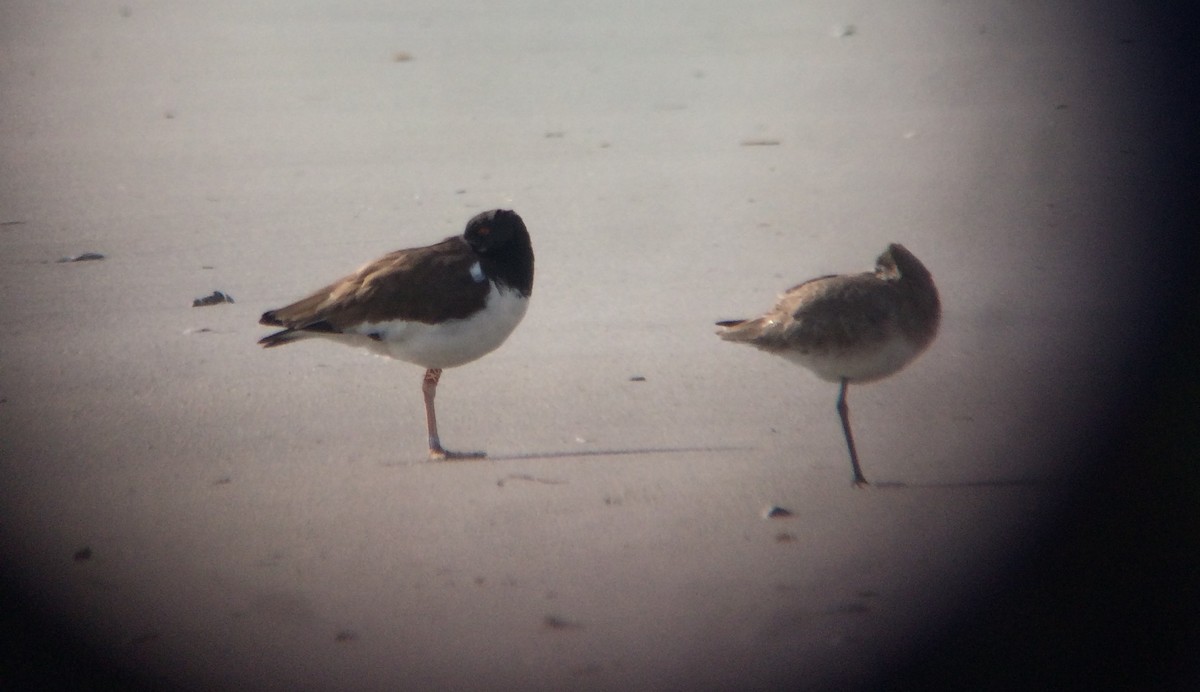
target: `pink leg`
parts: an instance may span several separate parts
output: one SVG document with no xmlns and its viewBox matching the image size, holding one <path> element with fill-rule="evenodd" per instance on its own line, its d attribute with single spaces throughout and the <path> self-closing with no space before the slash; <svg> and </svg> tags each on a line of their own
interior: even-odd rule
<svg viewBox="0 0 1200 692">
<path fill-rule="evenodd" d="M 425 370 L 422 387 L 426 412 L 427 422 L 429 453 L 430 458 L 436 460 L 481 458 L 487 455 L 483 452 L 452 452 L 442 448 L 438 434 L 434 401 L 437 387 L 442 371 L 439 367 Z"/>
</svg>

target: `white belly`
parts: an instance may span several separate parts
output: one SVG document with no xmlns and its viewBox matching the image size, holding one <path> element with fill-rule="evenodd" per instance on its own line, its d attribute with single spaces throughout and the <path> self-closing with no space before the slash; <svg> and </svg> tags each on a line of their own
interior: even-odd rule
<svg viewBox="0 0 1200 692">
<path fill-rule="evenodd" d="M 844 377 L 853 382 L 869 382 L 896 373 L 920 353 L 920 349 L 916 348 L 906 339 L 897 336 L 870 346 L 835 353 L 812 351 L 805 353 L 792 350 L 779 352 L 783 357 L 814 372 L 819 378 L 837 383 Z"/>
<path fill-rule="evenodd" d="M 357 340 L 358 345 L 364 346 L 376 354 L 416 364 L 426 368 L 450 368 L 468 363 L 496 349 L 505 341 L 522 319 L 527 309 L 528 299 L 515 290 L 500 290 L 493 283 L 485 309 L 465 319 L 457 319 L 435 324 L 399 320 L 364 324 L 352 330 L 357 335 L 378 334 L 380 339 L 369 338 Z"/>
</svg>

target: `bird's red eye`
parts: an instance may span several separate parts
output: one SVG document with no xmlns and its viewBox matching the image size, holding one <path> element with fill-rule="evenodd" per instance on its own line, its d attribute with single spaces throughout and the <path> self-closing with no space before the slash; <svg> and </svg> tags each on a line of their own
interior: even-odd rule
<svg viewBox="0 0 1200 692">
<path fill-rule="evenodd" d="M 478 228 L 477 233 L 482 236 L 485 236 L 491 233 L 491 228 L 486 226 L 482 226 Z"/>
</svg>

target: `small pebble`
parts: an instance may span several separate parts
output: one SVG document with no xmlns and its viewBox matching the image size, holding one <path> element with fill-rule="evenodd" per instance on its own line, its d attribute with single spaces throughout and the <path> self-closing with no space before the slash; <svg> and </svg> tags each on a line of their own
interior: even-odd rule
<svg viewBox="0 0 1200 692">
<path fill-rule="evenodd" d="M 93 554 L 91 548 L 86 546 L 76 551 L 73 556 L 73 559 L 78 562 L 90 560 Z"/>
<path fill-rule="evenodd" d="M 78 262 L 102 260 L 106 258 L 103 254 L 95 252 L 86 252 L 79 255 L 62 257 L 56 262 L 61 263 Z"/>
<path fill-rule="evenodd" d="M 192 307 L 210 306 L 222 303 L 234 303 L 235 301 L 231 296 L 220 291 L 214 291 L 211 295 L 196 299 L 193 302 Z"/>
<path fill-rule="evenodd" d="M 767 519 L 776 518 L 784 518 L 793 516 L 793 512 L 783 507 L 772 505 L 764 509 L 763 514 L 763 518 Z"/>
<path fill-rule="evenodd" d="M 564 619 L 553 615 L 546 615 L 543 620 L 543 625 L 547 628 L 557 630 L 578 629 L 582 628 L 582 625 Z"/>
</svg>

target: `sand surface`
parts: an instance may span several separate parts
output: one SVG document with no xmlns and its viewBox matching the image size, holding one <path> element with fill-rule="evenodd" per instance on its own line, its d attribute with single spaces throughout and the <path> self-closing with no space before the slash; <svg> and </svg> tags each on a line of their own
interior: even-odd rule
<svg viewBox="0 0 1200 692">
<path fill-rule="evenodd" d="M 1084 3 L 799 2 L 591 3 L 350 2 L 50 3 L 27 0 L 0 9 L 3 101 L 0 196 L 0 536 L 6 568 L 25 603 L 85 642 L 96 655 L 164 688 L 285 690 L 720 689 L 867 685 L 994 594 L 1088 470 L 1070 453 L 1085 424 L 1100 415 L 1138 337 L 1136 276 L 1157 260 L 1134 230 L 1154 182 L 1156 124 L 1137 97 L 1153 75 L 1158 28 L 1125 3 L 1099 21 Z M 419 369 L 320 342 L 262 351 L 257 317 L 385 252 L 457 235 L 470 215 L 495 206 L 516 209 L 529 224 L 538 265 L 527 319 L 497 353 L 444 375 L 438 398 L 443 441 L 451 448 L 488 450 L 487 462 L 427 462 Z M 943 292 L 944 328 L 929 352 L 895 378 L 849 391 L 868 489 L 855 490 L 834 408 L 836 388 L 783 361 L 715 338 L 712 321 L 759 314 L 789 285 L 820 274 L 867 270 L 888 242 L 902 242 L 928 265 Z M 192 301 L 217 289 L 237 302 L 193 309 Z M 58 263 L 89 251 L 103 260 Z M 793 516 L 764 519 L 774 504 Z"/>
</svg>

